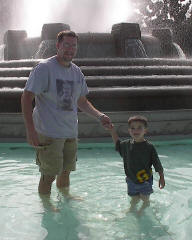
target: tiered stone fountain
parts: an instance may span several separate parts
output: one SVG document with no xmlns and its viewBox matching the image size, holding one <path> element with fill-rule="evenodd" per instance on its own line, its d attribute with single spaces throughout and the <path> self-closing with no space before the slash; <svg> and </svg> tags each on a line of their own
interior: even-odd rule
<svg viewBox="0 0 192 240">
<path fill-rule="evenodd" d="M 127 133 L 127 120 L 130 115 L 137 114 L 143 114 L 149 118 L 150 124 L 150 129 L 149 134 L 154 135 L 173 136 L 177 135 L 190 134 L 192 129 L 192 102 L 191 98 L 192 92 L 192 61 L 185 59 L 180 47 L 172 41 L 171 33 L 168 29 L 154 30 L 151 36 L 146 35 L 142 36 L 138 24 L 121 23 L 113 25 L 111 33 L 83 33 L 79 34 L 79 46 L 77 57 L 74 61 L 82 70 L 85 76 L 90 91 L 88 97 L 89 99 L 96 107 L 109 115 L 115 124 L 120 135 L 124 137 Z M 0 62 L 0 122 L 1 126 L 0 137 L 3 140 L 10 139 L 20 139 L 25 137 L 25 130 L 21 113 L 20 98 L 27 78 L 32 68 L 39 62 L 39 58 L 46 58 L 52 56 L 56 53 L 55 42 L 56 33 L 63 29 L 68 29 L 70 26 L 63 24 L 46 24 L 43 26 L 41 39 L 27 39 L 25 31 L 8 31 L 5 35 L 5 61 Z M 84 138 L 91 137 L 104 137 L 109 136 L 108 132 L 102 129 L 98 122 L 82 113 L 79 113 L 79 136 Z M 29 54 L 29 48 L 32 44 L 31 52 Z M 17 41 L 12 40 L 17 37 Z M 12 45 L 14 41 L 14 48 Z"/>
</svg>

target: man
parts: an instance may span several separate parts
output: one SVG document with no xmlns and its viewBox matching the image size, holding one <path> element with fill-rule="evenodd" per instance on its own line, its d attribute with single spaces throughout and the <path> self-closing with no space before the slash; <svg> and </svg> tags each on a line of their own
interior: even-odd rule
<svg viewBox="0 0 192 240">
<path fill-rule="evenodd" d="M 78 122 L 77 118 L 78 108 L 90 115 L 100 120 L 103 127 L 107 126 L 111 123 L 109 117 L 97 110 L 86 98 L 88 91 L 84 76 L 79 68 L 72 61 L 77 51 L 77 47 L 78 37 L 75 32 L 69 31 L 63 31 L 58 34 L 56 46 L 57 50 L 57 55 L 43 61 L 36 66 L 32 71 L 26 84 L 21 100 L 23 114 L 25 122 L 28 143 L 35 147 L 37 151 L 37 162 L 41 175 L 38 189 L 40 194 L 50 194 L 52 183 L 56 178 L 56 184 L 58 188 L 68 189 L 70 184 L 70 172 L 75 170 L 76 166 L 77 141 L 78 127 Z M 35 98 L 35 108 L 32 107 L 34 98 Z"/>
</svg>

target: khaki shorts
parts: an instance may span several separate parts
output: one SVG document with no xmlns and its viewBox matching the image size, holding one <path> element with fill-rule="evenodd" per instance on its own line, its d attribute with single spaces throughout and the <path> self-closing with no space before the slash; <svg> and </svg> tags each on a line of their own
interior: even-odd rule
<svg viewBox="0 0 192 240">
<path fill-rule="evenodd" d="M 73 171 L 76 170 L 77 150 L 77 138 L 67 139 L 53 138 L 38 134 L 40 145 L 41 146 L 36 147 L 36 164 L 39 165 L 39 170 L 42 174 L 51 176 L 55 176 L 61 174 L 63 170 L 69 171 Z"/>
</svg>

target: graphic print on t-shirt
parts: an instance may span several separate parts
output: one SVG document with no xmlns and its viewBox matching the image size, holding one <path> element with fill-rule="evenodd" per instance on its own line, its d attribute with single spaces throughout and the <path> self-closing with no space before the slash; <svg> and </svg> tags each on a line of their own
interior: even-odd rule
<svg viewBox="0 0 192 240">
<path fill-rule="evenodd" d="M 73 110 L 72 105 L 72 98 L 73 82 L 68 80 L 56 79 L 57 97 L 57 107 L 65 111 L 71 111 Z"/>
</svg>

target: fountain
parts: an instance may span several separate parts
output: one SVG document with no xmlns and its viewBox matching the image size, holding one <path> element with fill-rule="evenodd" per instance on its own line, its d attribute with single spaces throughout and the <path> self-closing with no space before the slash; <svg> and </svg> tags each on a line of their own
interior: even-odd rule
<svg viewBox="0 0 192 240">
<path fill-rule="evenodd" d="M 145 35 L 141 34 L 139 25 L 135 23 L 121 23 L 112 25 L 111 33 L 79 33 L 79 46 L 76 58 L 74 61 L 82 70 L 84 74 L 90 91 L 88 98 L 97 108 L 107 113 L 115 123 L 121 136 L 127 135 L 127 119 L 129 115 L 141 113 L 150 118 L 151 125 L 149 135 L 169 135 L 190 134 L 192 129 L 191 111 L 192 107 L 191 94 L 192 82 L 191 78 L 192 72 L 192 60 L 186 59 L 179 45 L 173 42 L 171 30 L 167 29 L 159 29 L 153 30 L 151 35 Z M 27 33 L 23 30 L 17 31 L 13 30 L 9 30 L 5 33 L 4 40 L 4 61 L 0 61 L 0 112 L 1 116 L 0 121 L 2 127 L 0 133 L 0 138 L 4 139 L 11 138 L 25 138 L 25 133 L 21 113 L 20 98 L 27 78 L 31 70 L 39 61 L 39 59 L 50 57 L 56 54 L 56 49 L 55 45 L 57 32 L 66 29 L 70 29 L 69 25 L 61 23 L 56 23 L 52 24 L 44 24 L 42 30 L 41 37 L 37 38 L 27 38 Z M 84 138 L 89 137 L 105 137 L 109 134 L 103 130 L 96 121 L 79 112 L 79 136 Z"/>
<path fill-rule="evenodd" d="M 4 59 L 4 58 L 5 44 L 1 44 L 3 45 L 0 45 L 0 61 L 3 61 Z"/>
</svg>

